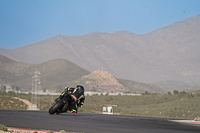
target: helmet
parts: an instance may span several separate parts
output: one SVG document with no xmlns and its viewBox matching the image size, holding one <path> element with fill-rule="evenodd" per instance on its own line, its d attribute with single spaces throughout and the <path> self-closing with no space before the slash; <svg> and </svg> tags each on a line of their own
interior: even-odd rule
<svg viewBox="0 0 200 133">
<path fill-rule="evenodd" d="M 78 92 L 81 93 L 79 92 L 84 92 L 84 87 L 80 85 L 76 85 L 78 86 L 76 87 Z"/>
</svg>

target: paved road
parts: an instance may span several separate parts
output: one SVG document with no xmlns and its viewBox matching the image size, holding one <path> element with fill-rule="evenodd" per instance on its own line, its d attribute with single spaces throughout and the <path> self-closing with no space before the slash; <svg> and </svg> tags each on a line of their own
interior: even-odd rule
<svg viewBox="0 0 200 133">
<path fill-rule="evenodd" d="M 168 119 L 156 118 L 140 117 L 128 116 L 110 115 L 92 114 L 80 113 L 76 115 L 72 115 L 71 113 L 66 114 L 54 115 L 50 115 L 45 111 L 37 111 L 17 110 L 0 110 L 0 124 L 4 124 L 8 127 L 23 128 L 31 129 L 56 130 L 64 130 L 68 132 L 74 132 L 97 133 L 200 133 L 200 126 L 194 126 L 186 125 L 179 123 L 168 121 Z"/>
</svg>

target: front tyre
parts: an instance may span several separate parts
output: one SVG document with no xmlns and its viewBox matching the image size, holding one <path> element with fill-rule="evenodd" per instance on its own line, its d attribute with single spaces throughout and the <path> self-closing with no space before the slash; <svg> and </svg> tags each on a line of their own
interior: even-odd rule
<svg viewBox="0 0 200 133">
<path fill-rule="evenodd" d="M 59 108 L 60 109 L 63 105 L 64 107 L 64 103 L 61 101 L 59 101 L 53 105 L 49 110 L 49 114 L 53 114 L 57 112 Z"/>
</svg>

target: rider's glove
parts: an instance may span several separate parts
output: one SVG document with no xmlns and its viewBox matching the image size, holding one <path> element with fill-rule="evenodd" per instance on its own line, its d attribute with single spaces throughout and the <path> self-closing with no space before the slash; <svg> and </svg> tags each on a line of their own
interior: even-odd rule
<svg viewBox="0 0 200 133">
<path fill-rule="evenodd" d="M 69 87 L 65 87 L 65 91 L 68 91 L 69 89 Z"/>
<path fill-rule="evenodd" d="M 56 98 L 55 101 L 56 102 L 60 100 L 59 98 Z"/>
<path fill-rule="evenodd" d="M 82 107 L 83 105 L 83 103 L 79 103 L 79 105 L 77 106 Z"/>
</svg>

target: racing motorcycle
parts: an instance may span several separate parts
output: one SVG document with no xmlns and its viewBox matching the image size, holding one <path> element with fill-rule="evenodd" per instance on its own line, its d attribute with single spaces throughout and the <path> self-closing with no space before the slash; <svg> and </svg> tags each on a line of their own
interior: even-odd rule
<svg viewBox="0 0 200 133">
<path fill-rule="evenodd" d="M 53 104 L 51 108 L 49 110 L 49 114 L 54 114 L 54 113 L 58 114 L 67 112 L 71 110 L 70 101 L 71 95 L 68 93 L 66 93 L 62 96 L 64 97 L 58 98 L 54 101 L 56 102 L 51 104 Z"/>
</svg>

